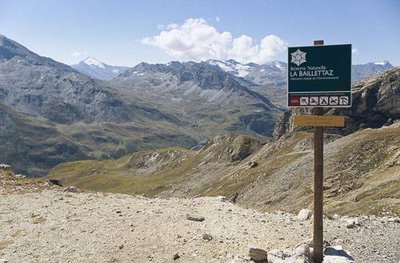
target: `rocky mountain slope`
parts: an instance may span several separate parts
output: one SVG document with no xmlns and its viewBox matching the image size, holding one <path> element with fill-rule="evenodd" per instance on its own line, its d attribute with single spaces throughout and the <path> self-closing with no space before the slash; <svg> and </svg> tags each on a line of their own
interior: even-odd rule
<svg viewBox="0 0 400 263">
<path fill-rule="evenodd" d="M 94 58 L 88 57 L 79 63 L 71 66 L 72 67 L 78 71 L 86 75 L 96 79 L 103 80 L 109 80 L 117 76 L 122 73 L 128 69 L 128 67 L 118 66 L 114 66 L 106 64 Z"/>
<path fill-rule="evenodd" d="M 352 102 L 352 107 L 348 108 L 325 110 L 325 114 L 341 115 L 346 116 L 346 127 L 342 129 L 329 129 L 333 132 L 344 135 L 349 134 L 360 129 L 371 128 L 378 128 L 384 125 L 390 125 L 395 120 L 400 118 L 399 106 L 400 92 L 399 94 L 400 78 L 400 68 L 398 67 L 392 69 L 365 79 L 353 85 Z M 284 134 L 292 132 L 295 129 L 292 124 L 292 115 L 301 114 L 308 110 L 301 109 L 293 109 L 285 112 L 277 123 L 274 133 L 275 138 L 278 138 Z M 301 130 L 304 128 L 296 128 L 296 130 Z"/>
<path fill-rule="evenodd" d="M 42 57 L 30 51 L 21 45 L 3 36 L 0 36 L 0 114 L 4 117 L 0 121 L 2 125 L 0 129 L 0 140 L 5 146 L 0 153 L 0 160 L 10 163 L 20 172 L 32 175 L 42 175 L 49 168 L 59 163 L 70 160 L 93 158 L 117 157 L 129 152 L 138 150 L 176 145 L 188 147 L 194 146 L 201 137 L 190 130 L 190 124 L 186 125 L 190 133 L 185 131 L 185 124 L 173 116 L 161 112 L 133 96 L 125 97 L 113 88 L 80 73 L 68 66 L 48 58 Z"/>
<path fill-rule="evenodd" d="M 310 242 L 312 235 L 312 221 L 309 213 L 296 215 L 282 212 L 268 213 L 240 207 L 221 197 L 206 197 L 186 199 L 172 198 L 166 199 L 106 193 L 80 192 L 74 187 L 66 188 L 17 177 L 12 172 L 0 170 L 0 259 L 4 262 L 172 262 L 206 262 L 247 263 L 254 262 L 250 257 L 249 248 L 258 248 L 266 251 L 268 262 L 309 262 Z M 367 216 L 356 218 L 335 216 L 324 219 L 325 260 L 329 262 L 353 262 L 396 263 L 400 258 L 400 244 L 397 238 L 400 234 L 400 218 Z"/>
<path fill-rule="evenodd" d="M 83 161 L 59 165 L 50 172 L 50 178 L 59 178 L 66 182 L 86 189 L 167 197 L 171 196 L 190 197 L 201 195 L 222 195 L 234 198 L 240 204 L 265 210 L 282 210 L 293 212 L 310 205 L 312 200 L 312 156 L 311 133 L 305 130 L 291 129 L 290 118 L 280 122 L 284 128 L 272 141 L 267 142 L 243 135 L 230 135 L 217 137 L 200 151 L 192 151 L 176 148 L 131 154 L 114 161 Z M 367 213 L 378 214 L 400 214 L 399 148 L 400 128 L 397 121 L 399 117 L 395 111 L 398 95 L 398 74 L 400 69 L 396 68 L 364 82 L 365 86 L 355 89 L 353 108 L 340 114 L 347 114 L 348 127 L 341 132 L 333 130 L 326 135 L 325 163 L 326 213 L 361 214 Z M 375 104 L 369 104 L 362 109 L 375 113 L 380 110 L 385 110 L 386 118 L 380 125 L 382 125 L 391 117 L 391 126 L 376 126 L 359 125 L 354 129 L 353 122 L 364 116 L 361 112 L 351 115 L 360 109 L 360 105 L 365 105 L 362 100 L 369 103 L 375 100 Z M 350 135 L 342 136 L 350 133 L 346 129 L 353 131 Z M 389 94 L 390 101 L 384 99 Z M 375 129 L 365 129 L 371 126 Z"/>
<path fill-rule="evenodd" d="M 353 65 L 352 68 L 352 82 L 356 82 L 367 77 L 369 77 L 386 70 L 392 69 L 394 67 L 387 61 L 379 61 L 377 62 L 371 62 L 364 64 Z"/>
<path fill-rule="evenodd" d="M 251 90 L 251 83 L 243 81 L 227 73 L 216 66 L 206 63 L 184 62 L 173 62 L 166 64 L 152 64 L 142 63 L 130 69 L 107 83 L 127 95 L 133 94 L 143 100 L 148 102 L 161 111 L 167 113 L 192 124 L 193 129 L 199 133 L 213 136 L 225 131 L 232 131 L 257 134 L 265 136 L 271 136 L 276 118 L 281 114 L 282 110 L 273 104 L 264 96 Z"/>
</svg>

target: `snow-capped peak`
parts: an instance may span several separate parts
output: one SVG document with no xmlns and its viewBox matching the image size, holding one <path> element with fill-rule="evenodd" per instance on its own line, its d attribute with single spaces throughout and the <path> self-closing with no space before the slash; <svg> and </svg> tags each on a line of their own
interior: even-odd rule
<svg viewBox="0 0 400 263">
<path fill-rule="evenodd" d="M 104 63 L 103 63 L 99 61 L 94 58 L 90 57 L 89 57 L 84 60 L 83 59 L 83 63 L 87 64 L 88 65 L 97 67 L 101 68 L 105 68 L 105 67 Z"/>
<path fill-rule="evenodd" d="M 223 70 L 227 72 L 231 72 L 240 77 L 244 77 L 249 74 L 248 69 L 250 68 L 248 65 L 244 64 L 242 64 L 234 60 L 230 59 L 230 60 L 223 61 L 215 60 L 209 60 L 207 61 L 209 64 L 218 66 Z"/>
<path fill-rule="evenodd" d="M 375 65 L 384 65 L 388 64 L 388 61 L 377 61 L 379 62 L 374 62 Z"/>
</svg>

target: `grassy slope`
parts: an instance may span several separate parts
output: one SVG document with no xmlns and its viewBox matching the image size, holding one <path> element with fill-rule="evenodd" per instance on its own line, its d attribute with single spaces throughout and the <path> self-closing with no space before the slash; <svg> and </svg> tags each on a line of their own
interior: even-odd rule
<svg viewBox="0 0 400 263">
<path fill-rule="evenodd" d="M 50 171 L 49 178 L 62 178 L 66 183 L 90 190 L 118 192 L 136 194 L 172 196 L 221 195 L 229 196 L 239 193 L 238 201 L 243 205 L 265 210 L 284 210 L 296 212 L 300 209 L 311 205 L 312 197 L 312 169 L 311 134 L 303 132 L 283 141 L 268 143 L 261 147 L 254 146 L 249 151 L 253 153 L 243 160 L 232 161 L 231 156 L 237 149 L 244 150 L 243 145 L 252 145 L 244 140 L 229 138 L 209 145 L 199 152 L 177 149 L 169 149 L 131 154 L 114 161 L 85 161 L 62 164 Z M 400 128 L 383 128 L 385 129 L 366 130 L 341 138 L 328 144 L 325 151 L 325 209 L 326 213 L 358 214 L 369 213 L 378 214 L 391 213 L 400 214 L 400 138 Z M 162 155 L 173 151 L 184 152 L 185 156 L 183 161 L 164 159 L 164 163 L 169 163 L 144 175 L 138 164 L 156 152 Z M 259 165 L 251 169 L 248 164 L 252 160 Z"/>
</svg>

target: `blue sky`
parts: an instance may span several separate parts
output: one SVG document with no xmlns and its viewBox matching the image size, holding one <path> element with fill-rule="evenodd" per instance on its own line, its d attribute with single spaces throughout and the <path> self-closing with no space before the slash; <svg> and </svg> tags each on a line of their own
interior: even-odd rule
<svg viewBox="0 0 400 263">
<path fill-rule="evenodd" d="M 0 33 L 19 42 L 40 55 L 47 56 L 68 64 L 76 63 L 88 56 L 94 57 L 109 64 L 132 66 L 143 61 L 153 63 L 174 60 L 199 60 L 211 58 L 224 59 L 231 57 L 246 62 L 252 60 L 260 63 L 275 59 L 286 60 L 285 46 L 310 45 L 314 39 L 324 39 L 326 44 L 353 43 L 353 63 L 363 63 L 371 61 L 389 60 L 394 65 L 400 66 L 400 0 L 376 0 L 294 1 L 275 1 L 197 0 L 130 1 L 116 0 L 112 1 L 76 0 L 0 0 Z"/>
</svg>

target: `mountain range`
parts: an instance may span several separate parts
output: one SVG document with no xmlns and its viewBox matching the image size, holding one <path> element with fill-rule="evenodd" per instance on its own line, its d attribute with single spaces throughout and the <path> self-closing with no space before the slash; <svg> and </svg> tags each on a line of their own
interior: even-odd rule
<svg viewBox="0 0 400 263">
<path fill-rule="evenodd" d="M 132 68 L 125 68 L 110 66 L 91 58 L 86 59 L 74 68 L 34 53 L 18 43 L 0 34 L 0 113 L 1 117 L 0 143 L 6 146 L 0 154 L 1 162 L 12 164 L 17 172 L 35 176 L 44 175 L 48 169 L 62 162 L 83 159 L 98 159 L 117 158 L 129 152 L 175 146 L 198 149 L 216 136 L 230 132 L 244 133 L 266 139 L 272 136 L 276 122 L 284 111 L 286 64 L 282 62 L 274 62 L 262 65 L 252 63 L 242 64 L 233 60 L 224 61 L 211 60 L 204 62 L 179 62 L 175 61 L 165 64 L 155 64 L 141 63 Z M 373 63 L 358 68 L 359 75 L 373 73 L 392 66 L 388 63 Z M 87 70 L 85 74 L 79 72 Z"/>
<path fill-rule="evenodd" d="M 251 83 L 251 90 L 261 94 L 270 99 L 271 102 L 282 107 L 286 107 L 286 89 L 287 67 L 287 63 L 279 61 L 275 61 L 263 64 L 249 63 L 244 64 L 232 59 L 224 61 L 212 59 L 204 62 L 212 65 L 217 66 L 224 71 L 232 75 L 242 79 L 241 83 L 245 85 L 246 81 Z M 88 58 L 76 65 L 71 65 L 76 69 L 82 73 L 97 79 L 110 80 L 116 77 L 129 68 L 123 67 L 111 66 L 101 62 L 93 58 Z M 389 61 L 380 61 L 363 64 L 352 65 L 352 82 L 354 83 L 364 78 L 381 72 L 393 68 Z"/>
<path fill-rule="evenodd" d="M 194 147 L 200 142 L 229 131 L 248 133 L 267 137 L 272 135 L 274 124 L 282 110 L 270 102 L 268 98 L 251 90 L 252 83 L 245 82 L 215 66 L 205 63 L 187 63 L 173 62 L 167 65 L 153 65 L 142 63 L 109 81 L 96 80 L 66 65 L 36 54 L 14 41 L 4 36 L 0 36 L 0 114 L 5 117 L 1 120 L 0 140 L 3 145 L 7 145 L 0 154 L 0 161 L 12 164 L 17 172 L 35 176 L 42 175 L 51 167 L 64 161 L 82 159 L 114 158 L 133 151 L 179 145 L 185 147 Z"/>
</svg>

